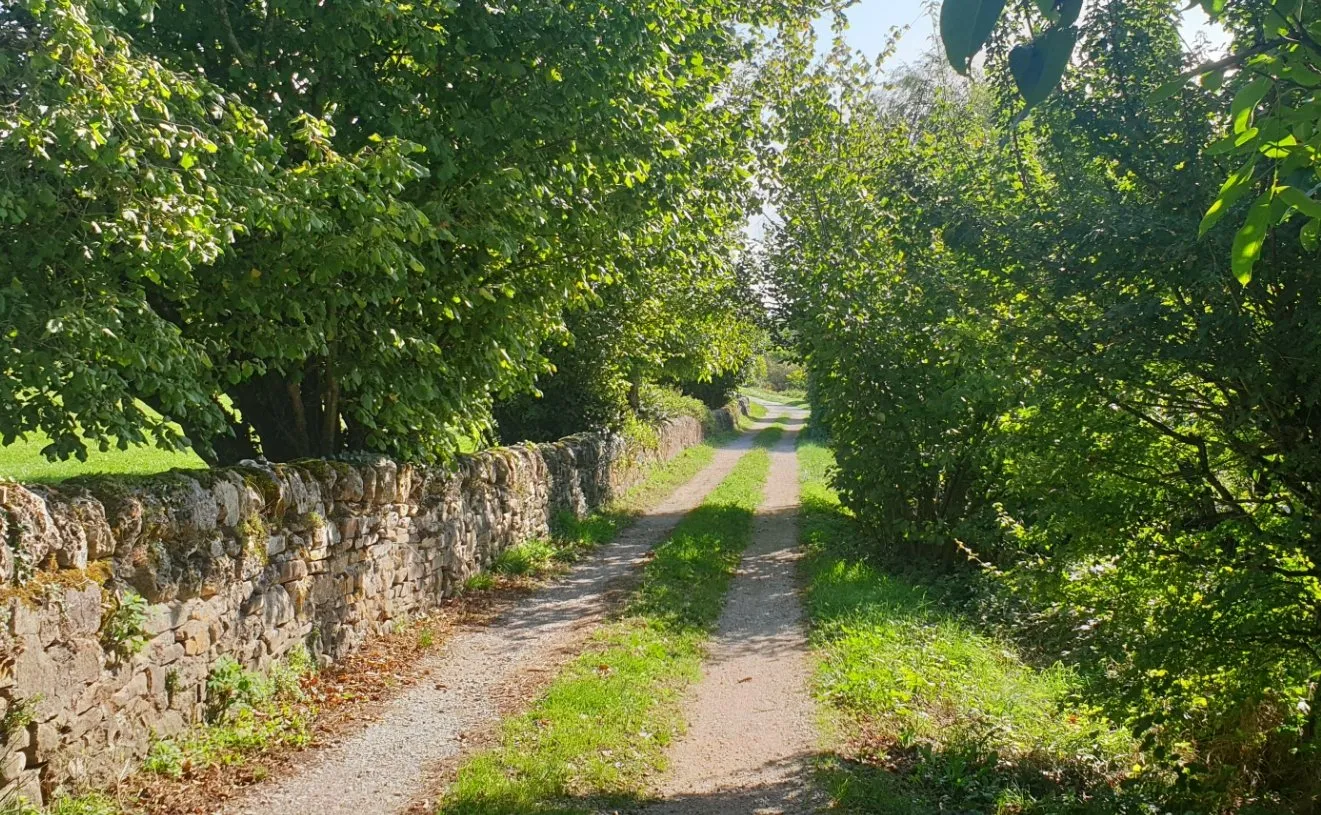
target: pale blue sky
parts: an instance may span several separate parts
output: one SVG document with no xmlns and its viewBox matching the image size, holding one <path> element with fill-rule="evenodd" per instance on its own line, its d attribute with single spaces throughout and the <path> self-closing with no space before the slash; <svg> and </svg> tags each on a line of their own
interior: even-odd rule
<svg viewBox="0 0 1321 815">
<path fill-rule="evenodd" d="M 845 14 L 850 24 L 847 39 L 850 45 L 874 58 L 889 40 L 893 27 L 909 26 L 889 64 L 895 65 L 913 61 L 925 51 L 932 47 L 935 28 L 932 16 L 925 7 L 931 5 L 925 0 L 862 0 L 846 10 Z M 817 29 L 828 47 L 831 34 L 829 21 L 823 18 Z"/>
<path fill-rule="evenodd" d="M 852 47 L 865 53 L 870 57 L 875 57 L 889 40 L 891 29 L 897 26 L 909 26 L 908 30 L 901 39 L 896 52 L 886 66 L 891 67 L 916 60 L 922 53 L 932 48 L 935 29 L 934 17 L 930 9 L 939 6 L 938 0 L 861 0 L 845 11 L 850 24 L 847 40 Z M 1195 5 L 1192 11 L 1185 13 L 1184 36 L 1190 42 L 1200 34 L 1205 34 L 1215 46 L 1223 46 L 1225 38 L 1222 31 L 1208 25 L 1200 6 Z M 817 27 L 825 49 L 829 47 L 831 34 L 829 18 L 822 18 Z"/>
</svg>

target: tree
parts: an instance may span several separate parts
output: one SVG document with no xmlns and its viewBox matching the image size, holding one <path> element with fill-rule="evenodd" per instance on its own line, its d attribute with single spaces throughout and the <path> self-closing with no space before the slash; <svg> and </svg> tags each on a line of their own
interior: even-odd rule
<svg viewBox="0 0 1321 815">
<path fill-rule="evenodd" d="M 1313 198 L 1321 172 L 1316 155 L 1321 106 L 1316 90 L 1321 82 L 1321 5 L 1311 0 L 1288 2 L 1245 0 L 1199 0 L 1202 10 L 1234 35 L 1230 55 L 1196 65 L 1168 64 L 1149 98 L 1154 104 L 1166 97 L 1194 92 L 1189 83 L 1196 79 L 1205 87 L 1217 88 L 1229 79 L 1238 88 L 1224 120 L 1225 134 L 1212 150 L 1233 158 L 1233 166 L 1202 220 L 1201 233 L 1209 231 L 1242 201 L 1252 203 L 1239 209 L 1237 232 L 1230 252 L 1232 273 L 1246 286 L 1272 228 L 1290 221 L 1305 221 L 1298 238 L 1309 251 L 1315 250 L 1321 237 L 1321 204 Z M 967 75 L 978 52 L 991 43 L 993 58 L 1010 76 L 1027 110 L 1043 102 L 1059 84 L 1074 53 L 1083 0 L 944 0 L 941 7 L 941 36 L 950 65 Z"/>
<path fill-rule="evenodd" d="M 169 419 L 186 417 L 204 438 L 224 429 L 223 414 L 211 400 L 222 382 L 210 348 L 158 313 L 149 301 L 161 289 L 195 285 L 195 268 L 221 258 L 231 237 L 277 204 L 280 197 L 273 177 L 277 156 L 265 127 L 239 100 L 136 51 L 129 41 L 79 3 L 8 4 L 0 13 L 5 48 L 0 63 L 0 249 L 6 265 L 0 296 L 5 351 L 0 389 L 0 430 L 6 443 L 27 430 L 43 429 L 54 438 L 49 453 L 63 457 L 83 451 L 82 437 L 100 442 L 140 443 L 150 438 L 169 447 L 187 443 Z"/>
<path fill-rule="evenodd" d="M 38 428 L 53 436 L 52 455 L 79 454 L 85 441 L 191 445 L 214 462 L 262 454 L 277 460 L 363 448 L 418 459 L 442 457 L 489 424 L 491 401 L 527 389 L 547 365 L 542 349 L 565 331 L 564 315 L 647 257 L 655 233 L 705 228 L 702 218 L 665 227 L 664 201 L 640 192 L 654 172 L 681 198 L 719 174 L 708 164 L 728 158 L 690 148 L 696 123 L 716 115 L 722 82 L 749 45 L 737 25 L 774 25 L 798 13 L 772 5 L 704 3 L 335 4 L 229 2 L 104 10 L 98 4 L 29 2 L 17 5 L 5 30 L 24 40 L 24 58 L 2 67 L 6 94 L 17 98 L 0 125 L 5 173 L 25 185 L 0 202 L 7 223 L 0 239 L 8 257 L 20 258 L 5 303 L 13 352 L 7 362 L 8 404 L 0 425 L 7 438 Z M 60 255 L 43 245 L 50 231 L 60 235 Z M 51 200 L 49 211 L 28 212 L 28 201 Z M 88 184 L 114 170 L 117 186 Z"/>
<path fill-rule="evenodd" d="M 1083 671 L 1090 700 L 1133 729 L 1176 785 L 1164 789 L 1173 810 L 1214 811 L 1275 796 L 1307 812 L 1316 757 L 1318 658 L 1318 490 L 1321 440 L 1310 423 L 1318 413 L 1321 297 L 1308 251 L 1294 237 L 1296 219 L 1279 228 L 1246 287 L 1229 273 L 1233 236 L 1198 229 L 1220 186 L 1217 114 L 1232 108 L 1238 87 L 1205 87 L 1162 99 L 1154 92 L 1185 59 L 1171 6 L 1160 0 L 1100 3 L 1078 29 L 1079 64 L 1026 121 L 1013 121 L 1013 88 L 956 83 L 906 105 L 842 50 L 813 67 L 809 44 L 790 41 L 768 71 L 781 147 L 767 156 L 779 222 L 769 237 L 770 256 L 837 455 L 836 482 L 849 508 L 871 529 L 879 558 L 957 573 L 976 568 L 991 597 L 978 611 Z"/>
</svg>

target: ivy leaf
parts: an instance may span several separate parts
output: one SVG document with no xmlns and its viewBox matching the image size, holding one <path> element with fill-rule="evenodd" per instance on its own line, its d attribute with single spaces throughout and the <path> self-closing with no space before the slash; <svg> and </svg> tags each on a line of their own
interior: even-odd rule
<svg viewBox="0 0 1321 815">
<path fill-rule="evenodd" d="M 981 49 L 989 38 L 1004 8 L 1005 0 L 945 0 L 942 6 L 940 21 L 940 34 L 949 62 L 960 74 L 967 75 L 973 58 Z"/>
<path fill-rule="evenodd" d="M 1058 84 L 1070 59 L 1076 39 L 1076 28 L 1054 28 L 1032 42 L 1016 46 L 1009 54 L 1009 67 L 1020 94 L 1030 108 L 1045 100 Z"/>
<path fill-rule="evenodd" d="M 1231 256 L 1231 266 L 1234 276 L 1245 286 L 1251 281 L 1254 266 L 1260 256 L 1262 246 L 1269 226 L 1273 199 L 1273 190 L 1268 190 L 1255 201 L 1250 209 L 1244 224 L 1235 235 Z"/>
</svg>

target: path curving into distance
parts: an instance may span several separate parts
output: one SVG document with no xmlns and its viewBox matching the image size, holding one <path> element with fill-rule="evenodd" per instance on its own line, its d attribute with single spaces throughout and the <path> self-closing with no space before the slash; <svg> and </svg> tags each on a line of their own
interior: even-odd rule
<svg viewBox="0 0 1321 815">
<path fill-rule="evenodd" d="M 762 503 L 755 518 L 752 538 L 733 583 L 704 667 L 704 675 L 687 702 L 688 733 L 671 747 L 669 771 L 657 783 L 659 802 L 644 809 L 645 815 L 767 815 L 815 812 L 827 803 L 810 784 L 810 761 L 818 745 L 815 705 L 810 693 L 810 660 L 804 614 L 799 596 L 797 513 L 800 492 L 795 441 L 807 411 L 765 403 L 772 411 L 787 417 L 788 431 L 771 451 L 771 466 Z"/>
<path fill-rule="evenodd" d="M 430 676 L 386 705 L 377 720 L 335 744 L 314 751 L 290 773 L 255 786 L 217 811 L 223 815 L 386 815 L 403 810 L 428 788 L 441 767 L 454 762 L 466 750 L 469 735 L 489 731 L 507 712 L 499 703 L 532 671 L 554 670 L 567 661 L 609 610 L 612 590 L 634 578 L 648 551 L 666 539 L 678 522 L 732 471 L 737 461 L 752 447 L 756 432 L 751 430 L 717 451 L 711 464 L 563 578 L 537 592 L 489 624 L 460 631 L 425 662 Z M 770 417 L 758 423 L 765 427 L 775 420 Z"/>
</svg>

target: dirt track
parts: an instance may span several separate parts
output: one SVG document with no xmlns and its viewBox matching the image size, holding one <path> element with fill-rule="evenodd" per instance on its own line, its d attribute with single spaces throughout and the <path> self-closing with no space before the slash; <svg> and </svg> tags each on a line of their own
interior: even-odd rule
<svg viewBox="0 0 1321 815">
<path fill-rule="evenodd" d="M 427 789 L 441 766 L 450 765 L 467 750 L 473 735 L 489 731 L 507 711 L 504 703 L 532 672 L 552 671 L 567 660 L 608 610 L 613 589 L 628 585 L 647 552 L 665 539 L 681 518 L 692 509 L 732 470 L 739 458 L 751 448 L 755 433 L 747 433 L 719 451 L 710 465 L 565 578 L 539 592 L 493 623 L 456 634 L 444 649 L 428 659 L 429 678 L 389 703 L 376 721 L 298 764 L 295 773 L 260 784 L 219 811 L 225 815 L 375 815 L 402 810 Z"/>
<path fill-rule="evenodd" d="M 808 781 L 808 762 L 817 744 L 814 705 L 809 692 L 809 657 L 795 563 L 798 556 L 796 514 L 799 493 L 795 440 L 804 413 L 786 410 L 790 429 L 774 449 L 764 499 L 755 521 L 753 539 L 731 588 L 701 680 L 688 704 L 689 732 L 670 751 L 671 767 L 657 787 L 662 802 L 646 809 L 646 815 L 683 815 L 814 812 L 823 805 Z"/>
</svg>

